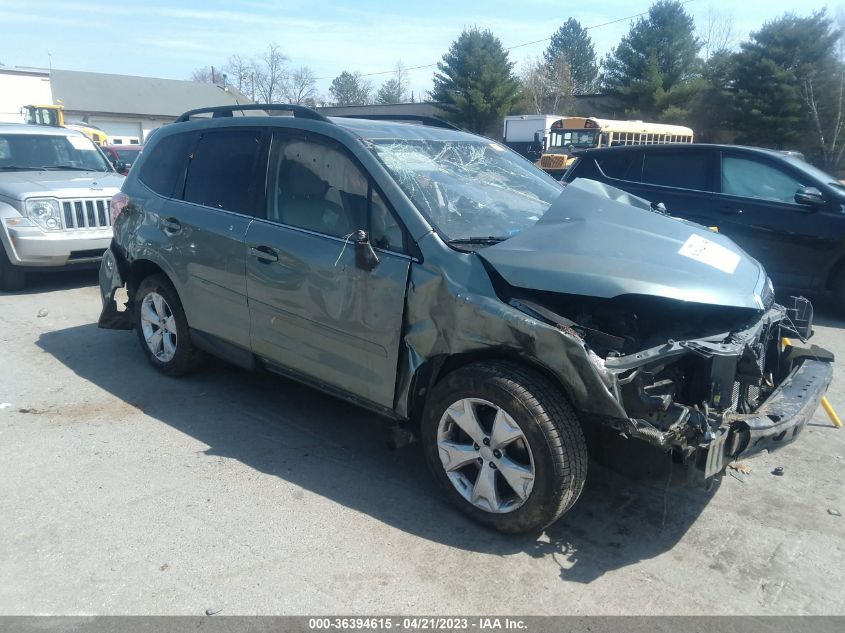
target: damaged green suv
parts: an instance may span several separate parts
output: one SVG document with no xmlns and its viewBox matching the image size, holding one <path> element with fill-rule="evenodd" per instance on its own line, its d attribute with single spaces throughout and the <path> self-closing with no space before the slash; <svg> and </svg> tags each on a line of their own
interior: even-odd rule
<svg viewBox="0 0 845 633">
<path fill-rule="evenodd" d="M 449 497 L 468 515 L 505 533 L 537 530 L 553 522 L 575 503 L 588 476 L 585 432 L 600 428 L 661 447 L 703 480 L 719 475 L 731 460 L 780 447 L 796 438 L 816 409 L 832 378 L 832 355 L 821 348 L 784 345 L 783 338 L 806 341 L 812 333 L 812 306 L 799 297 L 777 305 L 765 270 L 728 239 L 701 226 L 654 211 L 645 201 L 587 179 L 564 187 L 497 142 L 444 127 L 348 118 L 329 118 L 302 106 L 215 107 L 187 113 L 155 134 L 111 204 L 115 237 L 101 264 L 102 328 L 134 329 L 149 361 L 161 372 L 177 376 L 200 368 L 209 353 L 249 369 L 267 368 L 411 425 L 418 432 L 427 461 Z M 123 286 L 129 295 L 125 308 L 114 297 Z"/>
</svg>

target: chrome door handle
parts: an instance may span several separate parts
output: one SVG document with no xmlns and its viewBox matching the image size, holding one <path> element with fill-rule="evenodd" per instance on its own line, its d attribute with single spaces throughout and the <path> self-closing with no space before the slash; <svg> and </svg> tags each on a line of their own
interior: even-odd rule
<svg viewBox="0 0 845 633">
<path fill-rule="evenodd" d="M 249 248 L 250 255 L 264 262 L 278 262 L 278 254 L 269 247 L 263 246 Z"/>
</svg>

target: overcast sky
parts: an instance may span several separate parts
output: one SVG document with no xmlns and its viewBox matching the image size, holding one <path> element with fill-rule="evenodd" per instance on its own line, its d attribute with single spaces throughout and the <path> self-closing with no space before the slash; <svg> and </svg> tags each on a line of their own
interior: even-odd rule
<svg viewBox="0 0 845 633">
<path fill-rule="evenodd" d="M 205 65 L 223 65 L 230 54 L 258 55 L 268 41 L 278 42 L 292 66 L 310 66 L 319 78 L 319 90 L 325 94 L 331 79 L 344 70 L 374 73 L 391 69 L 399 59 L 408 67 L 436 63 L 464 27 L 475 26 L 491 29 L 507 48 L 549 36 L 564 21 L 572 16 L 589 28 L 600 57 L 612 48 L 630 27 L 630 18 L 604 26 L 597 25 L 648 10 L 649 0 L 592 0 L 578 3 L 555 0 L 430 0 L 407 3 L 383 0 L 358 0 L 354 2 L 240 0 L 153 0 L 141 2 L 130 0 L 61 0 L 49 3 L 13 0 L 0 0 L 0 63 L 11 66 L 47 67 L 51 61 L 54 68 L 186 79 L 194 68 Z M 724 15 L 730 20 L 737 43 L 768 20 L 793 10 L 802 15 L 826 6 L 836 14 L 842 5 L 815 0 L 744 0 L 740 2 L 691 1 L 686 5 L 698 25 L 706 24 L 708 14 Z M 433 67 L 410 71 L 411 87 L 418 93 L 430 89 Z M 510 55 L 520 66 L 527 58 L 542 54 L 544 42 L 514 49 Z M 368 78 L 378 87 L 387 75 Z"/>
</svg>

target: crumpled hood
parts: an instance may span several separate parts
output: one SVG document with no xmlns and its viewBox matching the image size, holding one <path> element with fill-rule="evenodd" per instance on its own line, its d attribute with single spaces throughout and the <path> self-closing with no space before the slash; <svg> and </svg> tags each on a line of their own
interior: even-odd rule
<svg viewBox="0 0 845 633">
<path fill-rule="evenodd" d="M 110 196 L 117 192 L 123 183 L 125 177 L 114 172 L 52 171 L 10 171 L 0 173 L 0 196 L 13 200 L 21 200 L 33 197 L 56 197 L 61 198 Z"/>
<path fill-rule="evenodd" d="M 763 309 L 761 294 L 765 285 L 766 275 L 760 264 L 750 257 L 728 238 L 699 225 L 651 211 L 647 202 L 595 181 L 579 179 L 569 185 L 541 219 L 515 236 L 478 252 L 510 285 L 522 288 L 604 298 L 630 294 L 656 296 L 706 304 Z"/>
</svg>

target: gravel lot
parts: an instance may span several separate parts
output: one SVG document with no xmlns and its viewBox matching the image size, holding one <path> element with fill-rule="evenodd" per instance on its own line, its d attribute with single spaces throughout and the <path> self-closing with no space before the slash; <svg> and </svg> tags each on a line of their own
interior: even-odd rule
<svg viewBox="0 0 845 633">
<path fill-rule="evenodd" d="M 740 479 L 728 475 L 711 493 L 668 485 L 666 475 L 644 450 L 635 455 L 649 473 L 634 479 L 599 465 L 592 466 L 586 491 L 574 509 L 539 538 L 505 537 L 470 524 L 444 501 L 427 472 L 418 443 L 393 452 L 385 448 L 386 421 L 294 383 L 217 364 L 187 379 L 167 379 L 148 366 L 132 333 L 97 330 L 100 305 L 94 272 L 33 277 L 30 291 L 0 295 L 0 339 L 4 375 L 0 391 L 0 433 L 0 614 L 202 614 L 208 609 L 226 614 L 840 614 L 845 613 L 845 519 L 828 511 L 845 512 L 845 431 L 833 428 L 821 410 L 798 442 L 778 453 L 748 461 L 753 471 Z M 821 312 L 815 341 L 845 359 L 845 322 Z M 844 374 L 840 369 L 828 396 L 845 415 Z M 769 474 L 776 465 L 785 468 L 782 478 Z"/>
</svg>

